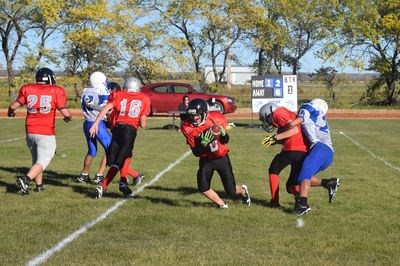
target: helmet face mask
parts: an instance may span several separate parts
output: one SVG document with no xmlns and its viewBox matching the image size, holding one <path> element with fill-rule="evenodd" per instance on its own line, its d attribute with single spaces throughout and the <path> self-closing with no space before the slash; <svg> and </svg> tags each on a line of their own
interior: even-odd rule
<svg viewBox="0 0 400 266">
<path fill-rule="evenodd" d="M 269 133 L 273 131 L 274 129 L 274 127 L 272 121 L 272 113 L 267 115 L 265 120 L 266 121 L 262 120 L 262 124 L 261 125 L 264 130 Z"/>
<path fill-rule="evenodd" d="M 37 84 L 56 84 L 56 78 L 52 70 L 48 68 L 40 68 L 36 73 L 36 80 Z"/>
<path fill-rule="evenodd" d="M 280 107 L 274 103 L 268 103 L 264 105 L 263 105 L 259 111 L 259 119 L 262 123 L 261 125 L 264 130 L 269 133 L 273 131 L 275 127 L 273 124 L 273 112 Z"/>
<path fill-rule="evenodd" d="M 208 105 L 206 101 L 202 99 L 193 99 L 193 100 L 189 102 L 186 112 L 190 121 L 192 125 L 197 126 L 201 124 L 206 120 L 208 113 Z"/>
</svg>

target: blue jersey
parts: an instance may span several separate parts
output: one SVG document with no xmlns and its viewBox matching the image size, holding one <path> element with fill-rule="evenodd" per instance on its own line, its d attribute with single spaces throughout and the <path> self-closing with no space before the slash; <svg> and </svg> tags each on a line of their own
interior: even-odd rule
<svg viewBox="0 0 400 266">
<path fill-rule="evenodd" d="M 103 107 L 107 104 L 107 100 L 109 95 L 109 92 L 105 86 L 104 87 L 90 88 L 85 88 L 82 93 L 81 100 L 81 105 L 83 114 L 86 121 L 93 122 L 95 121 L 99 113 L 99 111 L 93 108 L 89 107 L 86 106 L 86 102 L 90 102 L 95 106 Z"/>
<path fill-rule="evenodd" d="M 100 87 L 92 88 L 85 88 L 82 93 L 81 102 L 82 111 L 84 116 L 85 120 L 83 124 L 83 130 L 86 138 L 88 149 L 88 155 L 94 157 L 97 153 L 97 142 L 99 141 L 103 147 L 105 151 L 107 150 L 111 141 L 111 134 L 107 128 L 105 121 L 100 121 L 98 128 L 98 132 L 95 138 L 91 138 L 89 130 L 93 124 L 97 117 L 101 108 L 107 104 L 107 100 L 109 95 L 109 92 L 105 86 Z M 86 106 L 86 102 L 90 102 L 96 109 Z"/>
<path fill-rule="evenodd" d="M 331 165 L 334 158 L 334 153 L 332 145 L 329 127 L 324 114 L 319 108 L 310 103 L 306 103 L 301 106 L 297 115 L 302 118 L 302 125 L 301 123 L 302 131 L 308 140 L 310 149 L 305 159 L 298 177 L 298 181 L 309 180 L 318 173 Z"/>
<path fill-rule="evenodd" d="M 298 112 L 298 116 L 302 118 L 303 122 L 302 123 L 302 130 L 309 142 L 309 148 L 311 148 L 317 143 L 322 143 L 326 145 L 333 150 L 332 142 L 331 139 L 330 130 L 324 114 L 320 109 L 310 103 L 307 103 L 302 105 Z"/>
</svg>

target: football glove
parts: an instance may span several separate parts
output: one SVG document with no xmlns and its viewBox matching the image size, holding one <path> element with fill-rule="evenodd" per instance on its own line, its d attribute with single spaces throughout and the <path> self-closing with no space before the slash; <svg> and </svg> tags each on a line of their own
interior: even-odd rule
<svg viewBox="0 0 400 266">
<path fill-rule="evenodd" d="M 226 130 L 220 125 L 219 124 L 221 135 L 221 136 L 225 136 L 226 134 Z"/>
<path fill-rule="evenodd" d="M 277 143 L 276 134 L 272 135 L 266 137 L 261 141 L 261 145 L 265 147 L 270 147 L 268 146 L 275 145 Z"/>
<path fill-rule="evenodd" d="M 7 112 L 8 117 L 15 117 L 16 113 L 15 115 L 15 110 L 13 110 L 10 106 L 8 109 L 8 114 Z"/>
<path fill-rule="evenodd" d="M 63 118 L 64 122 L 69 123 L 72 119 L 72 117 L 70 116 L 65 117 Z"/>
<path fill-rule="evenodd" d="M 205 147 L 212 142 L 213 138 L 213 136 L 211 132 L 212 131 L 207 130 L 207 131 L 202 133 L 200 136 L 200 141 L 201 145 Z"/>
</svg>

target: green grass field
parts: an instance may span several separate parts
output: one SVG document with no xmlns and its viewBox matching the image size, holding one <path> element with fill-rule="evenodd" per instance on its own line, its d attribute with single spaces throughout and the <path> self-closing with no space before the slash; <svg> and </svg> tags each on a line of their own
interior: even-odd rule
<svg viewBox="0 0 400 266">
<path fill-rule="evenodd" d="M 321 177 L 339 176 L 342 183 L 335 202 L 329 205 L 326 191 L 321 188 L 312 188 L 309 199 L 312 212 L 303 217 L 306 226 L 296 228 L 296 216 L 292 215 L 293 199 L 284 189 L 288 171 L 281 175 L 281 200 L 283 210 L 268 208 L 270 198 L 267 171 L 270 162 L 281 147 L 262 148 L 259 142 L 266 135 L 259 129 L 246 127 L 250 120 L 230 120 L 238 126 L 231 130 L 230 154 L 237 182 L 248 184 L 252 198 L 252 205 L 248 207 L 228 198 L 229 210 L 217 209 L 204 197 L 198 193 L 196 183 L 197 159 L 191 154 L 185 157 L 188 149 L 182 134 L 173 130 L 160 129 L 171 119 L 149 118 L 148 129 L 139 131 L 131 166 L 144 173 L 146 186 L 139 188 L 132 199 L 125 200 L 120 197 L 116 178 L 100 201 L 93 199 L 94 185 L 75 183 L 74 178 L 80 173 L 86 148 L 81 128 L 83 120 L 75 119 L 69 125 L 57 120 L 57 153 L 45 174 L 44 180 L 46 188 L 45 192 L 31 192 L 28 197 L 17 194 L 16 177 L 26 172 L 30 164 L 30 155 L 25 143 L 24 119 L 0 119 L 1 126 L 0 143 L 0 181 L 1 223 L 0 260 L 2 265 L 44 264 L 49 265 L 399 265 L 400 239 L 400 202 L 399 181 L 400 163 L 398 139 L 400 128 L 399 120 L 329 120 L 336 154 L 334 164 L 322 173 Z M 221 183 L 217 174 L 213 178 L 213 187 L 223 195 Z M 91 176 L 95 174 L 99 161 L 98 157 L 92 166 Z"/>
</svg>

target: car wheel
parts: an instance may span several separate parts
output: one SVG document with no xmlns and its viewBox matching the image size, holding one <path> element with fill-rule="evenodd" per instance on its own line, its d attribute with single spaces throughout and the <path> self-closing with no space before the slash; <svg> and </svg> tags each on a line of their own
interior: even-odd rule
<svg viewBox="0 0 400 266">
<path fill-rule="evenodd" d="M 216 112 L 217 111 L 221 113 L 224 113 L 224 108 L 221 102 L 216 101 L 213 106 L 213 108 Z"/>
</svg>

